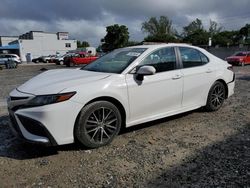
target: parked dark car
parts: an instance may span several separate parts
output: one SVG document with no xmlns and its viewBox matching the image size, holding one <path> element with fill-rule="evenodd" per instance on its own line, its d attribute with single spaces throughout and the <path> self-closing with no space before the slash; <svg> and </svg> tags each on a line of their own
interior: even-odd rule
<svg viewBox="0 0 250 188">
<path fill-rule="evenodd" d="M 39 62 L 45 63 L 46 61 L 45 60 L 45 56 L 40 56 L 40 57 L 32 59 L 32 62 L 37 63 L 41 63 Z"/>
</svg>

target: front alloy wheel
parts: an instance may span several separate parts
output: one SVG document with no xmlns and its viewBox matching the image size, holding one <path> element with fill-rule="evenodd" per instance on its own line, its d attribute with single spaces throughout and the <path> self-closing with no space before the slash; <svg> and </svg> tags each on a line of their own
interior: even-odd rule
<svg viewBox="0 0 250 188">
<path fill-rule="evenodd" d="M 79 120 L 76 126 L 75 131 L 75 135 L 80 142 L 87 147 L 91 148 L 95 148 L 106 145 L 107 144 L 111 142 L 115 136 L 119 133 L 121 125 L 121 116 L 119 111 L 116 106 L 109 102 L 105 101 L 98 101 L 93 103 L 92 103 L 84 107 L 80 114 Z"/>
<path fill-rule="evenodd" d="M 211 88 L 209 92 L 207 101 L 206 108 L 209 111 L 215 111 L 219 109 L 222 105 L 224 101 L 226 96 L 226 92 L 225 87 L 222 82 L 216 81 Z"/>
</svg>

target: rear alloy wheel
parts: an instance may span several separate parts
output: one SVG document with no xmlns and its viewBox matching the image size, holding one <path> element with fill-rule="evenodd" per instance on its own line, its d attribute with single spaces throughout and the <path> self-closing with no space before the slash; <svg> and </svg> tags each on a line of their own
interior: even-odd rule
<svg viewBox="0 0 250 188">
<path fill-rule="evenodd" d="M 75 135 L 78 141 L 85 146 L 89 148 L 95 148 L 103 146 L 109 144 L 119 132 L 121 127 L 121 115 L 117 107 L 113 104 L 109 102 L 105 101 L 98 101 L 90 104 L 84 107 L 80 113 L 79 119 L 76 125 L 75 130 Z"/>
<path fill-rule="evenodd" d="M 206 106 L 204 107 L 209 111 L 215 111 L 219 109 L 222 105 L 225 99 L 226 95 L 226 90 L 224 84 L 222 82 L 216 81 L 211 88 L 208 95 L 207 102 Z"/>
</svg>

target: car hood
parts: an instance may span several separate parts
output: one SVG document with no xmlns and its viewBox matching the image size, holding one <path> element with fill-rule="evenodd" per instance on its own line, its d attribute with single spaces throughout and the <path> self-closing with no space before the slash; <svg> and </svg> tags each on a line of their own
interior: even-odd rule
<svg viewBox="0 0 250 188">
<path fill-rule="evenodd" d="M 245 57 L 243 56 L 231 56 L 226 58 L 227 60 L 234 59 L 241 59 Z"/>
<path fill-rule="evenodd" d="M 50 70 L 40 74 L 34 77 L 19 87 L 17 89 L 21 92 L 36 95 L 55 94 L 60 92 L 67 88 L 72 87 L 86 83 L 88 83 L 106 78 L 111 75 L 108 73 L 102 73 L 87 71 L 82 70 L 78 69 L 60 69 L 58 70 Z"/>
</svg>

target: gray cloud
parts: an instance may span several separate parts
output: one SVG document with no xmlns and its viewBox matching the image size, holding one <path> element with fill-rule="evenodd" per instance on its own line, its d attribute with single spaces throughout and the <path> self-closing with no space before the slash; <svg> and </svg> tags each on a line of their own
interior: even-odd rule
<svg viewBox="0 0 250 188">
<path fill-rule="evenodd" d="M 142 40 L 144 36 L 140 29 L 142 22 L 153 16 L 165 15 L 172 19 L 174 25 L 179 31 L 192 20 L 198 17 L 202 19 L 205 26 L 209 25 L 210 18 L 218 22 L 227 29 L 237 29 L 243 26 L 249 21 L 250 15 L 249 10 L 250 0 L 212 0 L 208 1 L 202 0 L 175 0 L 136 0 L 93 0 L 89 1 L 79 0 L 44 0 L 40 1 L 30 0 L 1 0 L 0 13 L 0 35 L 17 35 L 30 30 L 41 30 L 54 32 L 59 31 L 69 31 L 71 37 L 82 40 L 87 40 L 93 45 L 97 46 L 102 38 L 105 34 L 105 27 L 115 23 L 127 25 L 129 27 L 130 35 L 133 40 Z"/>
</svg>

